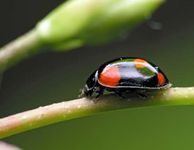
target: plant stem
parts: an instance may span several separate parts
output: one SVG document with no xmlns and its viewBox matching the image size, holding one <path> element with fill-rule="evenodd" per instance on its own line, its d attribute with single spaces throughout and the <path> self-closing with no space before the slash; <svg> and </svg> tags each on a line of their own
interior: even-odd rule
<svg viewBox="0 0 194 150">
<path fill-rule="evenodd" d="M 90 45 L 103 43 L 115 39 L 115 37 L 120 37 L 121 33 L 123 33 L 131 29 L 138 24 L 149 18 L 154 11 L 165 1 L 163 0 L 135 0 L 131 1 L 127 0 L 122 0 L 118 1 L 112 0 L 74 0 L 65 2 L 58 7 L 52 11 L 44 18 L 37 23 L 33 29 L 19 38 L 8 44 L 0 49 L 0 73 L 4 72 L 5 70 L 26 58 L 30 57 L 39 52 L 39 48 L 45 46 L 51 46 L 55 49 L 52 50 L 59 50 L 64 51 L 79 47 L 83 45 Z"/>
<path fill-rule="evenodd" d="M 194 87 L 188 87 L 186 88 L 171 88 L 167 90 L 155 93 L 151 92 L 150 94 L 153 95 L 146 98 L 140 98 L 136 97 L 128 99 L 124 99 L 120 97 L 113 95 L 107 95 L 101 96 L 97 101 L 96 99 L 92 100 L 87 98 L 82 98 L 64 102 L 53 104 L 48 106 L 40 107 L 36 109 L 9 116 L 5 118 L 0 119 L 0 138 L 7 137 L 19 133 L 36 128 L 45 126 L 50 124 L 81 117 L 94 115 L 101 112 L 119 109 L 124 108 L 130 108 L 148 106 L 157 106 L 166 105 L 170 106 L 175 105 L 194 105 Z"/>
<path fill-rule="evenodd" d="M 34 30 L 32 30 L 27 33 L 13 41 L 4 46 L 5 47 L 0 48 L 0 73 L 3 72 L 13 65 L 14 65 L 20 61 L 29 57 L 35 54 L 40 46 L 41 46 L 40 40 L 39 40 L 37 32 Z"/>
<path fill-rule="evenodd" d="M 0 141 L 0 150 L 23 150 L 21 149 L 20 148 L 15 146 L 16 145 L 9 144 L 2 141 Z"/>
</svg>

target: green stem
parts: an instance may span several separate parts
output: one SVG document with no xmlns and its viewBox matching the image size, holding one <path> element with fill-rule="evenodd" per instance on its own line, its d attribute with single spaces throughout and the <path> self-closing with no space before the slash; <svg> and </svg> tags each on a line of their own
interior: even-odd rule
<svg viewBox="0 0 194 150">
<path fill-rule="evenodd" d="M 123 0 L 119 1 L 113 0 L 74 0 L 65 2 L 58 7 L 52 11 L 44 18 L 37 23 L 34 29 L 17 39 L 10 43 L 0 49 L 0 74 L 6 70 L 10 67 L 23 60 L 39 52 L 39 48 L 47 45 L 64 51 L 79 47 L 83 45 L 87 45 L 98 44 L 109 41 L 118 37 L 125 31 L 125 32 L 132 28 L 139 23 L 140 23 L 150 17 L 153 12 L 165 1 L 161 0 L 133 0 L 135 1 Z"/>
<path fill-rule="evenodd" d="M 19 133 L 36 128 L 45 126 L 50 124 L 81 117 L 94 115 L 103 112 L 113 110 L 124 108 L 130 108 L 148 106 L 157 106 L 166 105 L 170 106 L 177 105 L 194 105 L 194 87 L 188 87 L 186 88 L 171 88 L 167 90 L 155 93 L 151 92 L 149 97 L 145 98 L 133 97 L 135 98 L 126 99 L 113 95 L 109 95 L 101 96 L 97 101 L 96 99 L 92 100 L 87 98 L 82 98 L 74 100 L 53 104 L 48 106 L 40 107 L 36 109 L 9 116 L 5 118 L 0 119 L 0 138 L 7 137 Z"/>
<path fill-rule="evenodd" d="M 37 32 L 34 30 L 33 30 L 29 32 L 20 37 L 4 46 L 5 47 L 0 48 L 0 72 L 3 72 L 13 65 L 14 65 L 20 61 L 29 57 L 37 53 L 39 47 L 41 47 L 41 43 L 39 41 L 41 40 L 39 40 Z"/>
</svg>

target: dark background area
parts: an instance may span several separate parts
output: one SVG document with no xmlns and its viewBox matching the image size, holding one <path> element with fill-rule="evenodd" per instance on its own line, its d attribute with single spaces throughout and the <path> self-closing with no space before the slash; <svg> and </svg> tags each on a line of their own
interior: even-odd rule
<svg viewBox="0 0 194 150">
<path fill-rule="evenodd" d="M 0 95 L 0 117 L 1 117 L 57 102 L 76 98 L 85 81 L 89 74 L 101 64 L 106 61 L 113 58 L 123 56 L 130 56 L 143 57 L 160 66 L 167 75 L 174 86 L 190 86 L 194 85 L 193 75 L 194 76 L 193 58 L 194 52 L 194 18 L 194 1 L 173 0 L 169 0 L 156 12 L 150 20 L 145 22 L 130 33 L 128 37 L 106 44 L 98 46 L 87 46 L 65 53 L 43 53 L 22 62 L 5 72 L 1 86 Z M 147 149 L 170 150 L 174 149 L 178 150 L 194 148 L 193 138 L 194 136 L 194 107 L 190 106 L 182 106 L 180 107 L 164 107 L 133 109 L 129 109 L 105 113 L 90 117 L 82 118 L 60 123 L 24 133 L 7 138 L 5 141 L 15 144 L 21 147 L 25 150 L 40 150 L 67 149 L 78 150 L 87 149 L 100 150 L 110 149 L 114 150 L 123 149 L 134 149 L 132 150 Z M 18 1 L 14 0 L 1 0 L 0 5 L 0 47 L 34 27 L 37 21 L 44 17 L 48 12 L 60 4 L 62 0 L 51 1 L 47 0 L 36 1 L 30 0 L 27 1 L 23 0 Z M 154 29 L 153 25 L 160 25 L 161 29 Z"/>
</svg>

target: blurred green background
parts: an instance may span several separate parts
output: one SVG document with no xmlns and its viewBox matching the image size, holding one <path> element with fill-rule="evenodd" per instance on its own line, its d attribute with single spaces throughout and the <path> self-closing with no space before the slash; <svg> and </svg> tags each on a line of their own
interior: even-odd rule
<svg viewBox="0 0 194 150">
<path fill-rule="evenodd" d="M 1 117 L 57 102 L 76 98 L 86 79 L 91 72 L 102 63 L 113 58 L 123 56 L 130 56 L 143 57 L 153 62 L 162 68 L 174 86 L 190 86 L 194 85 L 193 75 L 194 75 L 193 61 L 194 49 L 194 14 L 194 1 L 172 0 L 166 2 L 153 16 L 150 20 L 137 27 L 134 31 L 130 32 L 128 37 L 125 35 L 120 39 L 111 43 L 98 46 L 88 46 L 65 53 L 44 53 L 24 61 L 8 70 L 4 75 L 0 93 L 0 117 Z M 72 120 L 52 125 L 10 137 L 5 139 L 5 141 L 19 146 L 25 150 L 61 150 L 65 149 L 72 150 L 105 150 L 109 149 L 113 150 L 124 149 L 141 150 L 139 149 L 150 150 L 170 150 L 174 149 L 178 150 L 194 148 L 194 144 L 193 140 L 194 134 L 194 106 L 180 106 L 178 107 L 162 107 L 131 109 L 127 109 L 100 114 L 95 116 Z M 1 0 L 0 5 L 0 16 L 1 20 L 0 27 L 0 44 L 1 46 L 32 28 L 38 20 L 45 16 L 48 12 L 64 1 L 58 0 L 53 1 L 45 0 L 38 1 L 28 0 L 29 1 L 22 0 L 18 1 L 14 0 Z"/>
</svg>

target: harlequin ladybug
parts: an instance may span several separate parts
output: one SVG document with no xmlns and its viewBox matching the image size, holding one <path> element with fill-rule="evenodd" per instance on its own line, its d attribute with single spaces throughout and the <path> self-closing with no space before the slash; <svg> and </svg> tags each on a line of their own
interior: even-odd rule
<svg viewBox="0 0 194 150">
<path fill-rule="evenodd" d="M 166 76 L 157 66 L 150 62 L 146 60 L 141 58 L 129 57 L 122 57 L 120 58 L 114 59 L 103 64 L 95 71 L 90 75 L 86 82 L 85 86 L 83 90 L 83 95 L 87 96 L 91 96 L 96 95 L 94 96 L 98 97 L 103 94 L 105 90 L 109 92 L 113 92 L 121 96 L 122 97 L 126 97 L 123 95 L 129 95 L 129 93 L 137 93 L 140 95 L 145 95 L 146 91 L 153 90 L 168 89 L 171 85 Z"/>
</svg>

